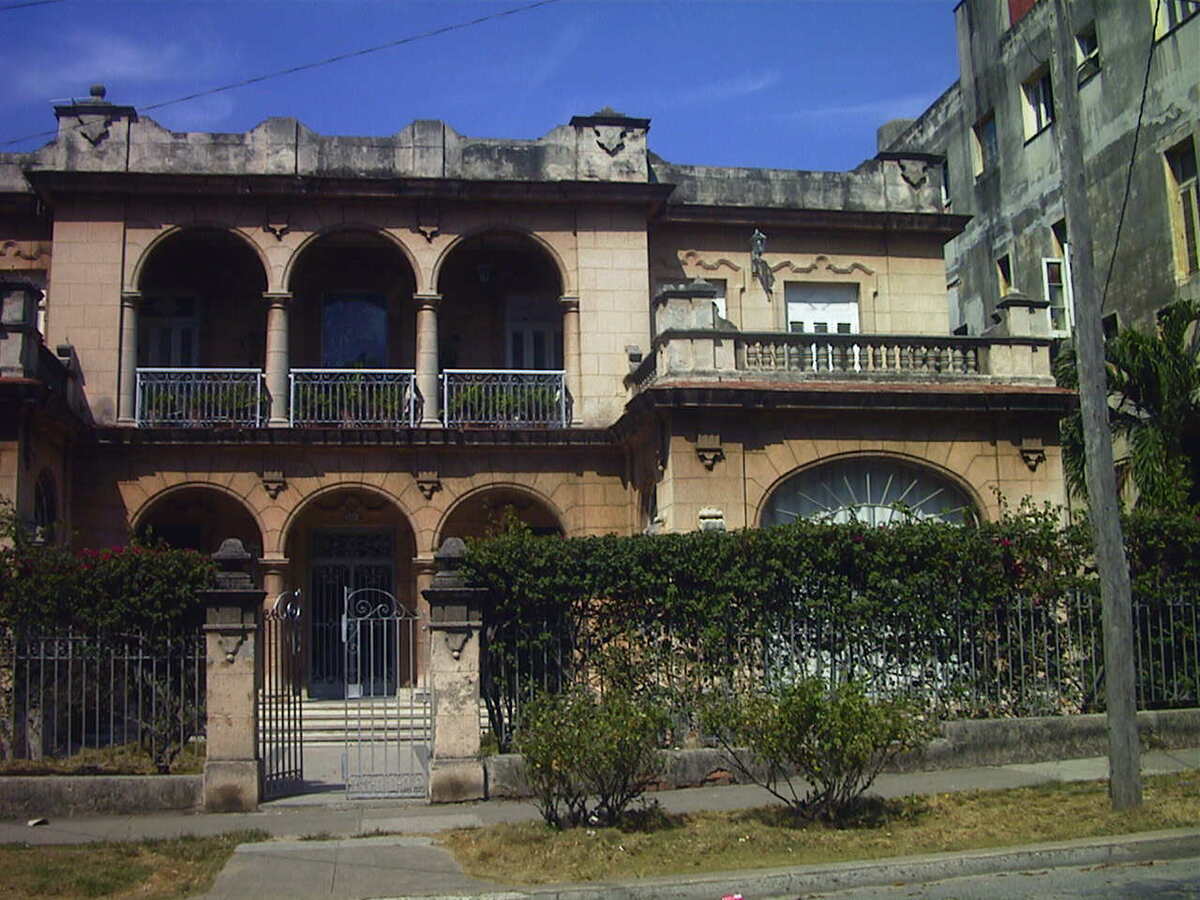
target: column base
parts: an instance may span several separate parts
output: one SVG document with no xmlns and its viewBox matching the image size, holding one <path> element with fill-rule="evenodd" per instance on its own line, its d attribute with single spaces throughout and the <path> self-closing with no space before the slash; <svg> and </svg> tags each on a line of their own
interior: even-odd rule
<svg viewBox="0 0 1200 900">
<path fill-rule="evenodd" d="M 440 419 L 423 419 L 418 422 L 418 427 L 428 429 L 441 429 L 443 426 Z"/>
<path fill-rule="evenodd" d="M 429 803 L 450 803 L 486 799 L 484 767 L 478 758 L 458 759 L 435 759 L 431 761 L 429 788 Z"/>
<path fill-rule="evenodd" d="M 213 760 L 205 763 L 203 778 L 203 799 L 205 812 L 257 812 L 260 795 L 260 764 L 256 759 L 243 760 Z"/>
<path fill-rule="evenodd" d="M 279 418 L 272 417 L 268 421 L 268 427 L 275 428 L 283 428 L 290 427 L 291 425 L 290 419 L 285 417 Z"/>
</svg>

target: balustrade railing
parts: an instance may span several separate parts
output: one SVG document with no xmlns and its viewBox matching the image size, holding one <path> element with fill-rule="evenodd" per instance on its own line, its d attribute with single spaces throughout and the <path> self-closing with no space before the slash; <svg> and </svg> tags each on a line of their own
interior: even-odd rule
<svg viewBox="0 0 1200 900">
<path fill-rule="evenodd" d="M 755 334 L 739 334 L 736 339 L 736 356 L 738 369 L 766 372 L 834 373 L 944 375 L 972 375 L 985 374 L 978 342 L 970 339 L 850 334 Z"/>
<path fill-rule="evenodd" d="M 249 368 L 138 368 L 136 376 L 136 422 L 143 427 L 262 426 L 268 416 L 268 395 L 265 388 L 262 370 Z"/>
<path fill-rule="evenodd" d="M 441 374 L 444 424 L 448 427 L 566 427 L 570 420 L 570 399 L 566 391 L 564 371 L 516 370 L 448 369 Z"/>
<path fill-rule="evenodd" d="M 355 369 L 292 369 L 290 373 L 290 421 L 293 426 L 366 427 L 413 427 L 420 405 L 411 370 Z"/>
</svg>

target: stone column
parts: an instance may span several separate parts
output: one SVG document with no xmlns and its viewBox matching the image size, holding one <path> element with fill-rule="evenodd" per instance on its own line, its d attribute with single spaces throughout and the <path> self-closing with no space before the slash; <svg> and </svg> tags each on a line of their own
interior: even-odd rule
<svg viewBox="0 0 1200 900">
<path fill-rule="evenodd" d="M 485 796 L 484 771 L 479 755 L 480 745 L 479 719 L 482 605 L 487 589 L 469 587 L 459 569 L 466 550 L 462 539 L 448 538 L 435 556 L 438 569 L 424 595 L 430 606 L 430 659 L 429 684 L 433 700 L 433 732 L 429 787 L 430 803 L 451 802 L 481 799 Z"/>
<path fill-rule="evenodd" d="M 121 294 L 121 328 L 119 358 L 119 376 L 120 382 L 117 416 L 118 424 L 131 425 L 136 424 L 136 379 L 138 344 L 138 324 L 139 308 L 142 295 L 140 291 L 128 291 Z"/>
<path fill-rule="evenodd" d="M 439 412 L 441 396 L 438 376 L 439 372 L 438 347 L 438 308 L 443 295 L 430 293 L 413 295 L 417 304 L 416 327 L 415 372 L 416 387 L 422 397 L 423 409 L 419 425 L 424 428 L 440 428 L 441 424 Z"/>
<path fill-rule="evenodd" d="M 433 578 L 436 573 L 438 566 L 434 558 L 429 556 L 418 556 L 413 558 L 413 570 L 416 590 L 415 599 L 417 616 L 424 622 L 430 621 L 430 605 L 425 596 L 425 591 L 432 586 Z M 417 653 L 417 676 L 420 683 L 428 683 L 428 674 L 430 670 L 430 640 L 429 629 L 419 629 L 416 639 L 418 644 Z"/>
<path fill-rule="evenodd" d="M 564 296 L 560 298 L 562 312 L 563 354 L 566 386 L 570 402 L 568 410 L 570 425 L 581 425 L 579 411 L 582 405 L 581 388 L 581 354 L 580 303 L 578 297 Z"/>
<path fill-rule="evenodd" d="M 270 397 L 269 427 L 285 427 L 290 424 L 289 411 L 289 304 L 293 295 L 289 292 L 267 292 L 262 295 L 267 304 L 265 363 L 265 373 L 266 387 Z"/>
<path fill-rule="evenodd" d="M 203 780 L 204 807 L 208 812 L 240 812 L 256 810 L 260 799 L 261 767 L 258 752 L 256 661 L 259 632 L 257 626 L 265 592 L 255 588 L 249 569 L 252 558 L 238 539 L 226 539 L 213 557 L 218 566 L 217 588 L 201 593 L 206 612 L 206 725 L 206 758 Z"/>
</svg>

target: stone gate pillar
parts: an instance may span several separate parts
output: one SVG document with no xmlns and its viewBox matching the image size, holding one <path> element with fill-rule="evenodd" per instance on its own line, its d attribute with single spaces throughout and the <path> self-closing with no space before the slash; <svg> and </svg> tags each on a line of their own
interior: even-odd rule
<svg viewBox="0 0 1200 900">
<path fill-rule="evenodd" d="M 205 608 L 206 662 L 206 758 L 203 781 L 204 807 L 209 812 L 256 811 L 260 797 L 261 763 L 258 754 L 257 687 L 258 620 L 265 592 L 256 588 L 249 572 L 252 558 L 237 538 L 226 539 L 213 557 L 218 566 L 217 587 L 200 595 Z"/>
<path fill-rule="evenodd" d="M 460 538 L 448 538 L 434 557 L 437 567 L 430 586 L 423 591 L 430 608 L 430 658 L 429 681 L 433 706 L 433 732 L 429 787 L 430 803 L 451 802 L 481 799 L 485 796 L 484 772 L 480 756 L 480 726 L 479 722 L 482 602 L 488 590 L 468 586 L 460 570 L 466 547 Z"/>
</svg>

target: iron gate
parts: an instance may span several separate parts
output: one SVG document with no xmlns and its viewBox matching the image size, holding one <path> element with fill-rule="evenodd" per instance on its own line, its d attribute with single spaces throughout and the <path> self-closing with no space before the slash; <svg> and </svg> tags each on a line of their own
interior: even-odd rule
<svg viewBox="0 0 1200 900">
<path fill-rule="evenodd" d="M 297 791 L 303 784 L 302 671 L 301 591 L 296 590 L 281 593 L 263 614 L 263 625 L 259 699 L 259 751 L 263 764 L 262 793 L 265 800 Z"/>
<path fill-rule="evenodd" d="M 421 621 L 415 612 L 405 609 L 390 592 L 370 587 L 354 589 L 345 588 L 342 627 L 345 681 L 345 749 L 343 755 L 343 776 L 349 798 L 394 797 L 426 797 L 427 793 L 431 735 L 431 698 L 417 665 Z"/>
</svg>

